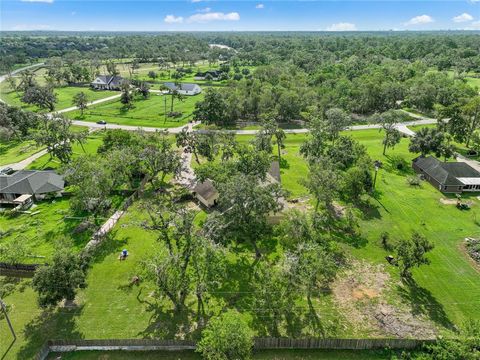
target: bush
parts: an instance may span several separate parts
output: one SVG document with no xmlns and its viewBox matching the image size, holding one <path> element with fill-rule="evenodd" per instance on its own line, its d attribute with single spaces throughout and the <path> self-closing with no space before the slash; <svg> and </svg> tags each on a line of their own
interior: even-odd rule
<svg viewBox="0 0 480 360">
<path fill-rule="evenodd" d="M 393 169 L 398 171 L 402 172 L 406 171 L 410 169 L 410 165 L 407 160 L 403 157 L 399 156 L 392 156 L 390 160 L 390 163 Z"/>
<path fill-rule="evenodd" d="M 246 322 L 242 319 L 237 311 L 230 310 L 217 317 L 212 319 L 202 333 L 202 337 L 197 346 L 197 352 L 201 353 L 203 358 L 209 360 L 223 360 L 250 359 L 253 346 L 253 333 Z"/>
<path fill-rule="evenodd" d="M 407 177 L 407 181 L 409 185 L 414 186 L 420 186 L 421 180 L 420 176 L 416 175 L 411 176 Z"/>
<path fill-rule="evenodd" d="M 167 114 L 168 116 L 169 117 L 174 118 L 178 118 L 182 116 L 182 112 L 176 111 L 172 111 Z"/>
</svg>

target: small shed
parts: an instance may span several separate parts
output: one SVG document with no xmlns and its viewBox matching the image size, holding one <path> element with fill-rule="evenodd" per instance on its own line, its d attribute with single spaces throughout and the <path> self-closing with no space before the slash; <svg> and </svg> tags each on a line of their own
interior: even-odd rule
<svg viewBox="0 0 480 360">
<path fill-rule="evenodd" d="M 215 205 L 219 196 L 218 192 L 214 186 L 213 182 L 209 178 L 203 182 L 197 183 L 193 190 L 194 195 L 205 207 L 209 208 Z"/>
<path fill-rule="evenodd" d="M 24 194 L 18 197 L 13 200 L 13 204 L 18 206 L 17 207 L 20 209 L 28 209 L 33 203 L 33 196 L 29 194 Z"/>
</svg>

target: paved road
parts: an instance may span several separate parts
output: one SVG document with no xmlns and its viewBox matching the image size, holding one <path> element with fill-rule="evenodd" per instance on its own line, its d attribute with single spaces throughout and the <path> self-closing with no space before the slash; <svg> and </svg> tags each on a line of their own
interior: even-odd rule
<svg viewBox="0 0 480 360">
<path fill-rule="evenodd" d="M 44 65 L 43 61 L 42 63 L 39 63 L 20 68 L 11 72 L 11 75 L 16 75 L 16 74 L 29 69 L 38 67 Z M 8 74 L 3 74 L 5 75 L 0 75 L 0 83 L 4 81 L 8 76 Z"/>
<path fill-rule="evenodd" d="M 89 106 L 105 102 L 119 98 L 121 95 L 122 94 L 118 94 L 111 96 L 93 101 L 88 103 L 88 107 Z M 56 111 L 56 113 L 64 113 L 76 110 L 79 108 L 77 106 L 73 106 L 71 107 Z"/>
<path fill-rule="evenodd" d="M 47 154 L 47 151 L 48 150 L 44 149 L 40 151 L 23 160 L 13 164 L 5 165 L 0 166 L 0 168 L 7 168 L 9 167 L 16 171 L 21 170 L 25 168 L 33 162 L 44 155 Z"/>
</svg>

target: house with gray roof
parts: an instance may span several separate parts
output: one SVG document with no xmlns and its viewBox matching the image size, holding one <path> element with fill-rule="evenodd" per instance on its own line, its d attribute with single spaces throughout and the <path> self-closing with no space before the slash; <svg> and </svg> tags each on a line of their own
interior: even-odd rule
<svg viewBox="0 0 480 360">
<path fill-rule="evenodd" d="M 165 82 L 164 85 L 169 91 L 171 93 L 176 92 L 182 95 L 191 96 L 199 94 L 202 90 L 200 86 L 196 84 L 190 83 L 181 83 L 177 84 L 173 82 Z"/>
<path fill-rule="evenodd" d="M 92 83 L 91 81 L 91 87 L 97 90 L 120 90 L 120 89 L 122 85 L 125 81 L 125 79 L 119 76 L 105 75 L 98 75 Z"/>
<path fill-rule="evenodd" d="M 22 195 L 30 195 L 36 199 L 40 199 L 48 194 L 60 195 L 64 188 L 64 179 L 54 171 L 48 170 L 44 171 L 30 170 L 21 170 L 9 175 L 4 174 L 0 176 L 0 203 L 9 203 L 14 204 L 17 198 L 25 199 L 26 197 Z"/>
<path fill-rule="evenodd" d="M 431 156 L 426 157 L 419 157 L 413 160 L 412 165 L 413 169 L 419 174 L 423 175 L 426 180 L 428 181 L 439 190 L 444 193 L 480 192 L 480 173 L 466 163 L 462 162 L 443 162 Z"/>
</svg>

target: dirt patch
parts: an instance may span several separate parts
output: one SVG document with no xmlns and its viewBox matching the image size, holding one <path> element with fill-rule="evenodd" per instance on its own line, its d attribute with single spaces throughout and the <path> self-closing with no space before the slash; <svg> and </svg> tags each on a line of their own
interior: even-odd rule
<svg viewBox="0 0 480 360">
<path fill-rule="evenodd" d="M 440 198 L 440 203 L 446 205 L 457 205 L 458 201 L 457 199 Z M 472 201 L 466 201 L 462 200 L 461 203 L 464 204 L 468 205 L 470 207 L 475 203 Z"/>
<path fill-rule="evenodd" d="M 452 199 L 440 198 L 440 203 L 444 204 L 445 205 L 456 205 L 457 203 L 457 199 Z"/>
<path fill-rule="evenodd" d="M 407 338 L 411 337 L 424 338 L 434 337 L 436 333 L 434 325 L 426 319 L 412 314 L 408 308 L 400 304 L 395 306 L 387 302 L 386 298 L 392 282 L 389 275 L 385 270 L 383 265 L 373 265 L 367 262 L 352 261 L 351 266 L 342 273 L 334 283 L 332 288 L 335 302 L 351 323 L 354 331 L 362 334 L 367 333 L 371 336 L 393 336 L 401 338 Z"/>
</svg>

